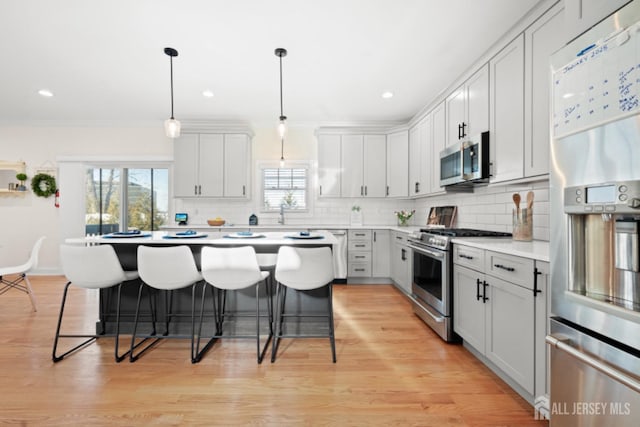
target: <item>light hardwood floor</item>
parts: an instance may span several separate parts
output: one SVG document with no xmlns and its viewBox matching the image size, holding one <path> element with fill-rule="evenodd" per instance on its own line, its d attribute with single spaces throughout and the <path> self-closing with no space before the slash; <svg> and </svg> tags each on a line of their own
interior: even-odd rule
<svg viewBox="0 0 640 427">
<path fill-rule="evenodd" d="M 167 340 L 135 363 L 123 362 L 117 365 L 113 359 L 113 338 L 106 338 L 54 365 L 51 360 L 52 344 L 64 281 L 63 277 L 33 277 L 32 282 L 38 302 L 38 311 L 33 313 L 27 295 L 13 290 L 0 297 L 0 424 L 24 426 L 150 425 L 157 426 L 267 425 L 328 426 L 546 426 L 546 422 L 533 420 L 534 409 L 460 345 L 446 344 L 414 315 L 407 300 L 391 285 L 337 285 L 334 296 L 338 362 L 332 364 L 328 339 L 284 340 L 276 363 L 256 364 L 254 341 L 228 340 L 217 343 L 199 364 L 191 365 L 189 358 L 189 342 L 185 340 Z M 90 332 L 97 312 L 96 293 L 76 291 L 70 297 L 66 321 L 85 325 Z"/>
</svg>

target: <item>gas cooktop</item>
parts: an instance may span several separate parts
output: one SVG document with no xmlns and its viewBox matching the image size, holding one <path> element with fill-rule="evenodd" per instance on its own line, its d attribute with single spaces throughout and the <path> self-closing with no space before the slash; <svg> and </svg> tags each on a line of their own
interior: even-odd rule
<svg viewBox="0 0 640 427">
<path fill-rule="evenodd" d="M 434 235 L 456 237 L 507 237 L 512 235 L 511 233 L 486 230 L 471 229 L 465 228 L 425 228 L 420 230 L 421 232 L 430 234 Z"/>
</svg>

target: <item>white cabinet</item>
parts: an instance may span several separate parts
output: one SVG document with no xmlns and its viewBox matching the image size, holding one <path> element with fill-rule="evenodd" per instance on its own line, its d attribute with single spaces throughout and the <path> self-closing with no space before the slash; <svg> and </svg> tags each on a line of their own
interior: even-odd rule
<svg viewBox="0 0 640 427">
<path fill-rule="evenodd" d="M 224 148 L 224 134 L 184 134 L 178 139 L 174 141 L 174 197 L 223 197 L 224 166 L 223 154 Z M 249 166 L 245 164 L 241 166 L 245 171 Z"/>
<path fill-rule="evenodd" d="M 406 294 L 411 294 L 411 265 L 410 250 L 407 244 L 407 236 L 405 233 L 393 231 L 391 234 L 391 277 L 395 285 Z"/>
<path fill-rule="evenodd" d="M 431 189 L 431 155 L 432 119 L 430 114 L 428 114 L 409 130 L 409 174 L 410 178 L 409 185 L 409 196 L 421 196 L 429 193 Z"/>
<path fill-rule="evenodd" d="M 431 113 L 432 128 L 431 149 L 431 156 L 428 164 L 431 176 L 430 183 L 430 193 L 433 194 L 445 191 L 440 185 L 440 152 L 445 149 L 446 141 L 446 125 L 445 104 L 443 100 Z"/>
<path fill-rule="evenodd" d="M 174 142 L 174 197 L 214 197 L 247 198 L 250 178 L 250 145 L 249 136 L 245 134 L 184 134 Z"/>
<path fill-rule="evenodd" d="M 631 0 L 564 0 L 566 13 L 564 21 L 564 33 L 563 44 L 572 40 L 630 1 Z"/>
<path fill-rule="evenodd" d="M 386 135 L 342 135 L 341 152 L 341 162 L 342 168 L 341 185 L 343 197 L 385 197 L 386 193 Z"/>
<path fill-rule="evenodd" d="M 387 161 L 386 174 L 387 188 L 386 197 L 408 197 L 408 178 L 409 146 L 408 131 L 400 131 L 388 135 L 386 145 L 386 157 Z"/>
<path fill-rule="evenodd" d="M 318 183 L 319 187 L 318 192 L 319 197 L 341 197 L 341 135 L 328 134 L 326 135 L 319 135 L 318 140 Z"/>
<path fill-rule="evenodd" d="M 352 229 L 348 231 L 348 277 L 371 277 L 372 275 L 371 263 L 372 247 L 372 230 Z"/>
<path fill-rule="evenodd" d="M 489 72 L 488 65 L 484 65 L 463 84 L 446 98 L 447 146 L 454 143 L 485 131 L 489 129 Z"/>
<path fill-rule="evenodd" d="M 249 136 L 241 134 L 224 134 L 224 197 L 233 198 L 249 198 L 249 191 L 251 154 Z M 211 163 L 207 163 L 207 168 L 212 168 Z"/>
<path fill-rule="evenodd" d="M 362 181 L 364 189 L 364 197 L 386 197 L 386 151 L 386 135 L 365 135 L 363 147 L 363 176 Z"/>
<path fill-rule="evenodd" d="M 544 338 L 540 341 L 536 334 L 538 305 L 546 305 L 545 298 L 541 298 L 534 273 L 534 261 L 530 259 L 467 247 L 457 244 L 454 253 L 454 330 L 467 342 L 503 373 L 513 380 L 531 397 L 536 395 L 536 379 L 535 374 L 538 362 L 545 365 L 546 359 L 536 361 L 537 352 L 545 350 Z"/>
<path fill-rule="evenodd" d="M 536 281 L 535 288 L 538 292 L 536 297 L 535 316 L 535 397 L 549 395 L 550 391 L 549 364 L 549 347 L 544 340 L 549 333 L 549 320 L 551 305 L 549 282 L 550 274 L 550 267 L 548 262 L 536 261 L 535 266 Z"/>
<path fill-rule="evenodd" d="M 559 3 L 534 22 L 525 32 L 525 102 L 524 175 L 528 177 L 549 174 L 549 151 L 550 107 L 551 79 L 549 63 L 550 56 L 564 45 L 563 40 L 564 10 L 561 3 Z"/>
<path fill-rule="evenodd" d="M 493 167 L 493 175 L 490 182 L 497 182 L 520 178 L 524 176 L 524 36 L 522 34 L 504 48 L 490 61 L 491 89 L 490 103 L 491 109 L 490 144 L 490 156 Z"/>
<path fill-rule="evenodd" d="M 390 263 L 391 259 L 390 254 L 390 244 L 391 238 L 389 230 L 373 230 L 372 241 L 372 276 L 375 277 L 386 278 L 390 277 L 390 270 L 391 272 Z"/>
</svg>

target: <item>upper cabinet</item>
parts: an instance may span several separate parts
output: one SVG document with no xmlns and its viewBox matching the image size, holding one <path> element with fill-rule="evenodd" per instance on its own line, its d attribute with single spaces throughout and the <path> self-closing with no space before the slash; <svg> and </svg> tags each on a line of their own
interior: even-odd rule
<svg viewBox="0 0 640 427">
<path fill-rule="evenodd" d="M 318 194 L 321 197 L 341 197 L 341 135 L 333 134 L 322 134 L 318 136 L 318 183 L 319 187 Z"/>
<path fill-rule="evenodd" d="M 446 125 L 445 102 L 442 102 L 411 128 L 409 132 L 409 196 L 422 196 L 440 193 L 444 190 L 440 186 L 440 152 L 445 148 L 446 132 Z"/>
<path fill-rule="evenodd" d="M 564 0 L 565 10 L 564 29 L 559 38 L 565 43 L 567 43 L 575 38 L 624 5 L 630 2 L 630 0 Z"/>
<path fill-rule="evenodd" d="M 551 78 L 549 64 L 549 59 L 552 54 L 563 46 L 563 36 L 564 10 L 560 2 L 536 21 L 525 32 L 525 103 L 524 176 L 531 176 L 549 174 L 549 146 Z"/>
<path fill-rule="evenodd" d="M 430 193 L 431 141 L 432 129 L 431 116 L 432 115 L 428 114 L 409 130 L 409 178 L 410 196 L 421 196 Z"/>
<path fill-rule="evenodd" d="M 491 107 L 491 126 L 490 130 L 492 174 L 491 182 L 494 183 L 517 179 L 543 176 L 549 173 L 549 103 L 550 85 L 551 79 L 549 65 L 550 54 L 562 47 L 563 15 L 562 4 L 557 4 L 537 20 L 519 36 L 504 48 L 490 61 L 491 87 L 490 103 Z"/>
<path fill-rule="evenodd" d="M 504 181 L 523 177 L 524 166 L 523 162 L 524 114 L 524 35 L 520 35 L 496 55 L 490 62 L 491 87 L 490 96 L 491 115 L 490 138 L 490 156 L 493 167 L 492 182 Z"/>
<path fill-rule="evenodd" d="M 431 113 L 432 129 L 432 141 L 430 166 L 431 176 L 430 194 L 436 194 L 444 191 L 440 184 L 440 152 L 445 149 L 446 141 L 446 125 L 445 102 L 441 102 Z"/>
<path fill-rule="evenodd" d="M 342 144 L 341 161 L 342 167 L 342 179 L 341 184 L 343 197 L 385 197 L 386 193 L 386 135 L 342 135 Z"/>
<path fill-rule="evenodd" d="M 250 172 L 250 140 L 248 135 L 244 134 L 192 133 L 186 133 L 174 142 L 174 197 L 214 197 L 247 198 Z"/>
<path fill-rule="evenodd" d="M 466 139 L 470 136 L 478 134 L 489 129 L 489 72 L 488 65 L 484 65 L 463 84 L 446 98 L 446 134 L 447 145 Z"/>
<path fill-rule="evenodd" d="M 408 131 L 405 130 L 389 134 L 387 137 L 386 148 L 386 155 L 387 163 L 386 174 L 387 188 L 386 195 L 389 197 L 408 197 L 408 174 L 407 172 L 409 164 L 409 142 Z"/>
</svg>

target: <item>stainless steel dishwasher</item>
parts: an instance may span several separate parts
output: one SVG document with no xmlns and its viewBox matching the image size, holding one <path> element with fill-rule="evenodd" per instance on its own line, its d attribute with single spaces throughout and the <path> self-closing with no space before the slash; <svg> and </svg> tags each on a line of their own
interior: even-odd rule
<svg viewBox="0 0 640 427">
<path fill-rule="evenodd" d="M 347 275 L 347 229 L 334 229 L 332 230 L 315 230 L 318 231 L 327 231 L 334 235 L 334 236 L 338 242 L 333 249 L 333 260 L 334 274 L 335 278 L 334 283 L 346 283 Z"/>
</svg>

